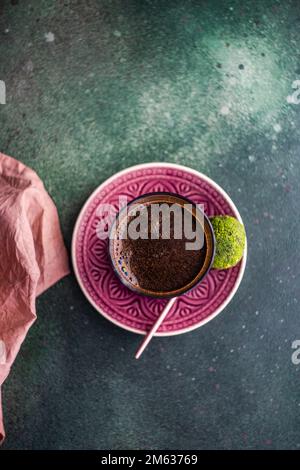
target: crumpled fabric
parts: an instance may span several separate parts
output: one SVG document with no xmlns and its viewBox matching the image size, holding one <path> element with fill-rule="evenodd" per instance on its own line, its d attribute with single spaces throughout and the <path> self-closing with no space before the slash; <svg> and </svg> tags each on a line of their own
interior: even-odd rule
<svg viewBox="0 0 300 470">
<path fill-rule="evenodd" d="M 36 319 L 36 310 L 35 305 L 36 297 L 64 276 L 69 273 L 69 266 L 67 252 L 65 248 L 62 236 L 56 207 L 46 191 L 42 182 L 35 172 L 20 162 L 10 157 L 0 153 L 0 443 L 5 438 L 1 401 L 1 387 L 6 378 L 30 327 Z"/>
</svg>

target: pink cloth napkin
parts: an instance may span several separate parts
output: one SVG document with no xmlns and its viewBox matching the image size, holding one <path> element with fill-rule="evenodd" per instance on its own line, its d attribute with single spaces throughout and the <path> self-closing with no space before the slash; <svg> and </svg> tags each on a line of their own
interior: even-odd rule
<svg viewBox="0 0 300 470">
<path fill-rule="evenodd" d="M 5 434 L 3 425 L 1 399 L 1 387 L 9 372 L 29 328 L 36 319 L 35 298 L 41 293 L 69 272 L 68 258 L 61 233 L 57 211 L 55 205 L 45 189 L 41 180 L 34 171 L 12 158 L 0 153 L 0 443 L 4 438 Z"/>
</svg>

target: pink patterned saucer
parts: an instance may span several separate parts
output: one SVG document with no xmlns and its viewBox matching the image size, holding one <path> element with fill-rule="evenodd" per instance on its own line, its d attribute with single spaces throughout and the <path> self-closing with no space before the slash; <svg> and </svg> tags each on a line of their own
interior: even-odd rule
<svg viewBox="0 0 300 470">
<path fill-rule="evenodd" d="M 237 209 L 227 194 L 215 183 L 205 175 L 186 167 L 168 163 L 152 163 L 134 166 L 116 174 L 99 186 L 88 199 L 81 211 L 75 226 L 72 243 L 72 257 L 75 274 L 83 292 L 91 304 L 105 317 L 119 326 L 136 333 L 145 334 L 153 324 L 168 300 L 141 296 L 131 291 L 120 282 L 113 270 L 108 251 L 108 239 L 102 240 L 97 236 L 96 229 L 99 219 L 98 204 L 113 204 L 117 209 L 120 196 L 127 196 L 129 201 L 143 194 L 154 192 L 170 192 L 179 194 L 198 204 L 204 204 L 205 213 L 209 216 L 225 214 L 235 216 L 242 222 Z M 243 258 L 237 266 L 225 271 L 211 270 L 202 282 L 192 290 L 178 298 L 157 333 L 158 337 L 184 333 L 203 325 L 220 313 L 230 301 L 236 292 L 242 279 L 246 263 L 247 247 Z"/>
</svg>

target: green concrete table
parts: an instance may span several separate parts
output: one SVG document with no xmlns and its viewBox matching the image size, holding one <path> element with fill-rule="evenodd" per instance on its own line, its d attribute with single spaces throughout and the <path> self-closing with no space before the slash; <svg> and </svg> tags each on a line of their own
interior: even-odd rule
<svg viewBox="0 0 300 470">
<path fill-rule="evenodd" d="M 66 241 L 69 248 L 75 219 L 84 201 L 94 188 L 115 172 L 133 164 L 152 161 L 168 161 L 187 165 L 203 172 L 217 181 L 236 202 L 247 227 L 249 243 L 249 259 L 244 280 L 235 298 L 223 313 L 203 328 L 178 337 L 155 339 L 140 363 L 132 357 L 141 337 L 118 328 L 100 316 L 85 300 L 73 275 L 64 279 L 37 300 L 38 320 L 30 331 L 3 389 L 3 399 L 7 436 L 3 449 L 111 449 L 300 448 L 300 367 L 292 363 L 292 342 L 300 338 L 299 282 L 300 108 L 295 80 L 300 79 L 300 4 L 291 0 L 229 1 L 55 0 L 5 0 L 0 7 L 0 79 L 6 83 L 6 105 L 0 105 L 0 150 L 26 163 L 38 172 L 57 205 Z"/>
</svg>

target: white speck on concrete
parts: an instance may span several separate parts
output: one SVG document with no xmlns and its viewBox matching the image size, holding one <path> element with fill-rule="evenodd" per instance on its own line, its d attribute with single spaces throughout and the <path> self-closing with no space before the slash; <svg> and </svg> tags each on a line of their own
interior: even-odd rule
<svg viewBox="0 0 300 470">
<path fill-rule="evenodd" d="M 230 109 L 229 106 L 223 105 L 225 106 L 222 106 L 220 110 L 220 114 L 226 116 L 224 115 L 228 115 L 230 113 Z"/>
<path fill-rule="evenodd" d="M 114 36 L 118 38 L 121 37 L 121 32 L 117 30 L 116 29 L 113 33 Z"/>
<path fill-rule="evenodd" d="M 49 43 L 54 42 L 55 38 L 55 37 L 54 33 L 50 32 L 47 33 L 46 32 L 44 36 L 46 41 L 47 42 Z"/>
<path fill-rule="evenodd" d="M 10 28 L 7 28 L 4 30 L 5 34 L 8 34 L 10 30 L 8 29 Z"/>
<path fill-rule="evenodd" d="M 29 59 L 26 63 L 24 67 L 25 72 L 30 73 L 32 73 L 34 69 L 34 66 L 32 60 Z"/>
<path fill-rule="evenodd" d="M 294 94 L 292 95 L 287 96 L 286 101 L 288 102 L 286 103 L 293 104 L 299 104 L 297 99 L 295 95 Z"/>
<path fill-rule="evenodd" d="M 248 158 L 251 163 L 255 162 L 256 159 L 254 155 L 249 155 Z"/>
<path fill-rule="evenodd" d="M 281 132 L 282 128 L 280 124 L 275 124 L 273 127 L 274 131 L 277 133 Z"/>
</svg>

